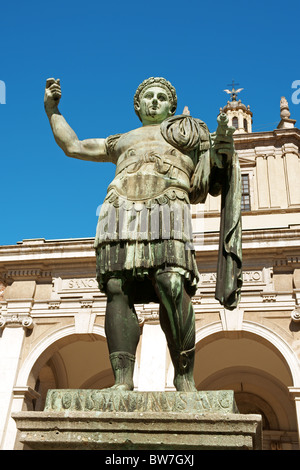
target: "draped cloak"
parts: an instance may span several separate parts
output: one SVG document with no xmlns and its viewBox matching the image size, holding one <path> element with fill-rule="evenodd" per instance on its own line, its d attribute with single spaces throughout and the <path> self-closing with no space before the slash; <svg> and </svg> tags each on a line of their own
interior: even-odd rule
<svg viewBox="0 0 300 470">
<path fill-rule="evenodd" d="M 133 278 L 144 282 L 136 296 L 137 303 L 157 300 L 154 290 L 149 282 L 153 273 L 161 270 L 175 270 L 184 276 L 188 293 L 194 295 L 199 280 L 199 276 L 193 244 L 193 237 L 189 204 L 204 203 L 208 194 L 215 196 L 221 194 L 221 207 L 219 249 L 217 269 L 216 298 L 225 308 L 233 309 L 238 305 L 242 283 L 241 226 L 240 204 L 241 196 L 241 181 L 238 157 L 235 151 L 231 161 L 225 162 L 225 156 L 217 156 L 212 149 L 211 137 L 206 125 L 201 121 L 186 115 L 170 117 L 161 123 L 160 132 L 163 139 L 174 149 L 179 151 L 182 158 L 174 157 L 174 152 L 166 156 L 152 155 L 161 179 L 171 167 L 184 176 L 190 178 L 189 189 L 174 185 L 166 188 L 161 194 L 154 194 L 143 201 L 130 195 L 120 194 L 112 182 L 100 212 L 95 241 L 97 264 L 97 278 L 100 289 L 104 292 L 108 279 L 116 276 L 124 279 Z M 136 172 L 142 164 L 132 151 L 125 161 L 126 165 L 114 158 L 117 143 L 123 134 L 109 137 L 107 141 L 107 152 L 117 164 L 116 177 L 123 171 L 128 172 L 129 163 Z M 148 221 L 156 219 L 156 232 Z M 155 211 L 160 215 L 155 218 Z M 165 220 L 169 221 L 167 228 Z"/>
</svg>

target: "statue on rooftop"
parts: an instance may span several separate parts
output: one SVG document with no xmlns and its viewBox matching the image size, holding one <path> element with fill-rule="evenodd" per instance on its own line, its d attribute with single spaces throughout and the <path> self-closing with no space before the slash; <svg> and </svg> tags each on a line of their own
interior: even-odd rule
<svg viewBox="0 0 300 470">
<path fill-rule="evenodd" d="M 170 82 L 160 77 L 151 77 L 140 84 L 134 96 L 134 109 L 143 126 L 127 132 L 103 138 L 80 140 L 59 112 L 58 106 L 61 95 L 60 80 L 47 79 L 44 102 L 45 108 L 56 141 L 67 156 L 97 162 L 112 162 L 116 164 L 116 173 L 100 211 L 95 240 L 97 278 L 100 290 L 107 295 L 105 326 L 111 363 L 115 378 L 114 390 L 132 390 L 135 356 L 140 334 L 140 328 L 134 305 L 138 303 L 158 302 L 160 306 L 160 324 L 165 334 L 175 371 L 174 384 L 178 391 L 196 391 L 193 375 L 195 350 L 195 321 L 192 298 L 196 291 L 199 277 L 193 245 L 193 238 L 189 205 L 205 202 L 208 193 L 214 196 L 222 194 L 219 256 L 217 270 L 216 297 L 225 308 L 234 309 L 238 304 L 242 282 L 240 201 L 241 197 L 240 168 L 232 137 L 234 129 L 227 127 L 226 115 L 219 115 L 217 132 L 211 134 L 204 122 L 189 115 L 186 110 L 183 115 L 175 115 L 177 103 L 176 91 Z"/>
</svg>

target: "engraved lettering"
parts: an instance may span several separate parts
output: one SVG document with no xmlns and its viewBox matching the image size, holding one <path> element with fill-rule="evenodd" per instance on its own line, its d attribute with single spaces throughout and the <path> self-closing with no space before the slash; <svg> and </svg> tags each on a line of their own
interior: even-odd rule
<svg viewBox="0 0 300 470">
<path fill-rule="evenodd" d="M 63 393 L 62 400 L 62 407 L 65 409 L 67 409 L 71 407 L 72 399 L 72 395 L 69 393 L 65 393 L 64 395 Z"/>
<path fill-rule="evenodd" d="M 104 401 L 105 401 L 103 393 L 92 392 L 92 398 L 95 402 L 98 410 L 102 410 L 104 405 Z"/>
<path fill-rule="evenodd" d="M 89 410 L 93 410 L 95 406 L 95 403 L 93 398 L 93 394 L 87 394 L 85 402 L 85 408 L 87 408 Z"/>
<path fill-rule="evenodd" d="M 182 410 L 186 409 L 187 402 L 184 395 L 180 393 L 177 395 L 176 396 L 176 410 Z"/>
<path fill-rule="evenodd" d="M 74 289 L 97 289 L 98 285 L 96 279 L 92 278 L 84 278 L 82 279 L 74 279 L 64 280 L 63 283 L 62 288 L 63 290 Z"/>
<path fill-rule="evenodd" d="M 167 411 L 170 410 L 172 410 L 173 411 L 175 407 L 175 399 L 173 395 L 169 395 L 167 394 L 163 396 L 163 409 Z"/>
<path fill-rule="evenodd" d="M 50 405 L 55 411 L 56 409 L 59 410 L 60 408 L 60 402 L 61 396 L 59 392 L 54 391 L 51 395 L 51 405 Z"/>
<path fill-rule="evenodd" d="M 201 397 L 201 402 L 204 409 L 210 409 L 211 407 L 211 406 L 208 399 L 207 395 L 206 394 Z"/>
<path fill-rule="evenodd" d="M 151 394 L 152 406 L 152 408 L 151 409 L 155 411 L 161 411 L 161 408 L 157 397 L 156 394 Z"/>
<path fill-rule="evenodd" d="M 128 411 L 128 400 L 126 400 L 124 396 L 122 395 L 124 394 L 120 394 L 119 408 L 120 411 Z"/>
<path fill-rule="evenodd" d="M 81 402 L 81 398 L 78 392 L 75 397 L 75 409 L 78 410 L 82 410 L 83 407 Z"/>
<path fill-rule="evenodd" d="M 243 279 L 244 283 L 251 283 L 262 282 L 262 272 L 260 271 L 244 271 L 243 274 Z M 201 283 L 204 284 L 214 284 L 216 281 L 216 273 L 204 273 L 202 274 L 201 275 Z"/>
<path fill-rule="evenodd" d="M 229 408 L 230 405 L 227 394 L 223 392 L 220 392 L 218 397 L 219 399 L 219 403 L 222 408 Z"/>
<path fill-rule="evenodd" d="M 254 281 L 258 281 L 261 280 L 261 273 L 259 272 L 253 272 L 252 274 L 252 278 Z"/>
<path fill-rule="evenodd" d="M 198 411 L 203 411 L 204 407 L 203 406 L 202 400 L 199 396 L 198 397 L 196 393 L 195 395 L 195 399 L 197 410 Z"/>
<path fill-rule="evenodd" d="M 105 398 L 106 398 L 103 409 L 103 411 L 115 411 L 114 409 L 114 405 L 112 395 L 108 394 Z"/>
<path fill-rule="evenodd" d="M 130 392 L 121 392 L 111 393 L 99 390 L 70 390 L 60 391 L 54 390 L 49 392 L 46 403 L 46 409 L 55 411 L 72 410 L 100 411 L 105 412 L 155 412 L 153 413 L 184 411 L 188 410 L 197 412 L 221 410 L 228 412 L 233 409 L 233 398 L 227 391 L 203 392 L 189 393 L 181 392 L 169 393 L 150 392 L 138 394 Z"/>
</svg>

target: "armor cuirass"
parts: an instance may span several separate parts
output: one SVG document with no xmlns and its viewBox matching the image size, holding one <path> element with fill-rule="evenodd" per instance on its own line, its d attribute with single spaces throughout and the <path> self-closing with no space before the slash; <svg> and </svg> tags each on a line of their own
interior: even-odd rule
<svg viewBox="0 0 300 470">
<path fill-rule="evenodd" d="M 112 191 L 123 197 L 132 201 L 145 201 L 160 196 L 170 189 L 179 190 L 189 193 L 191 176 L 194 170 L 194 164 L 189 155 L 183 153 L 169 144 L 162 136 L 159 125 L 154 125 L 137 129 L 121 136 L 116 145 L 114 150 L 117 157 L 117 165 L 115 177 L 108 189 L 108 194 Z"/>
</svg>

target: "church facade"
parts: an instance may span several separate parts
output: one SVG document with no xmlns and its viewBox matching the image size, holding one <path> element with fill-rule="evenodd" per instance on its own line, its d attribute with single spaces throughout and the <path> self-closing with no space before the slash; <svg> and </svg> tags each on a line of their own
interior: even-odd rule
<svg viewBox="0 0 300 470">
<path fill-rule="evenodd" d="M 277 128 L 266 132 L 252 132 L 252 111 L 233 95 L 222 111 L 228 115 L 230 124 L 237 128 L 234 137 L 242 172 L 243 283 L 241 301 L 237 309 L 230 311 L 223 308 L 214 298 L 218 247 L 220 199 L 209 197 L 205 204 L 192 206 L 194 242 L 200 276 L 199 286 L 193 301 L 196 318 L 196 338 L 195 381 L 198 390 L 234 390 L 236 402 L 240 412 L 261 414 L 263 423 L 263 449 L 299 450 L 300 422 L 300 154 L 300 131 L 290 117 L 287 101 L 282 97 L 280 104 L 280 118 Z M 100 389 L 112 385 L 114 380 L 110 365 L 104 329 L 106 298 L 99 291 L 95 277 L 95 256 L 92 238 L 82 239 L 52 240 L 38 239 L 24 240 L 14 245 L 0 246 L 0 435 L 1 449 L 21 449 L 16 426 L 11 414 L 23 410 L 43 410 L 48 389 L 77 388 Z M 173 370 L 165 339 L 159 324 L 158 304 L 136 305 L 141 331 L 134 376 L 135 390 L 156 391 L 173 390 Z"/>
</svg>

